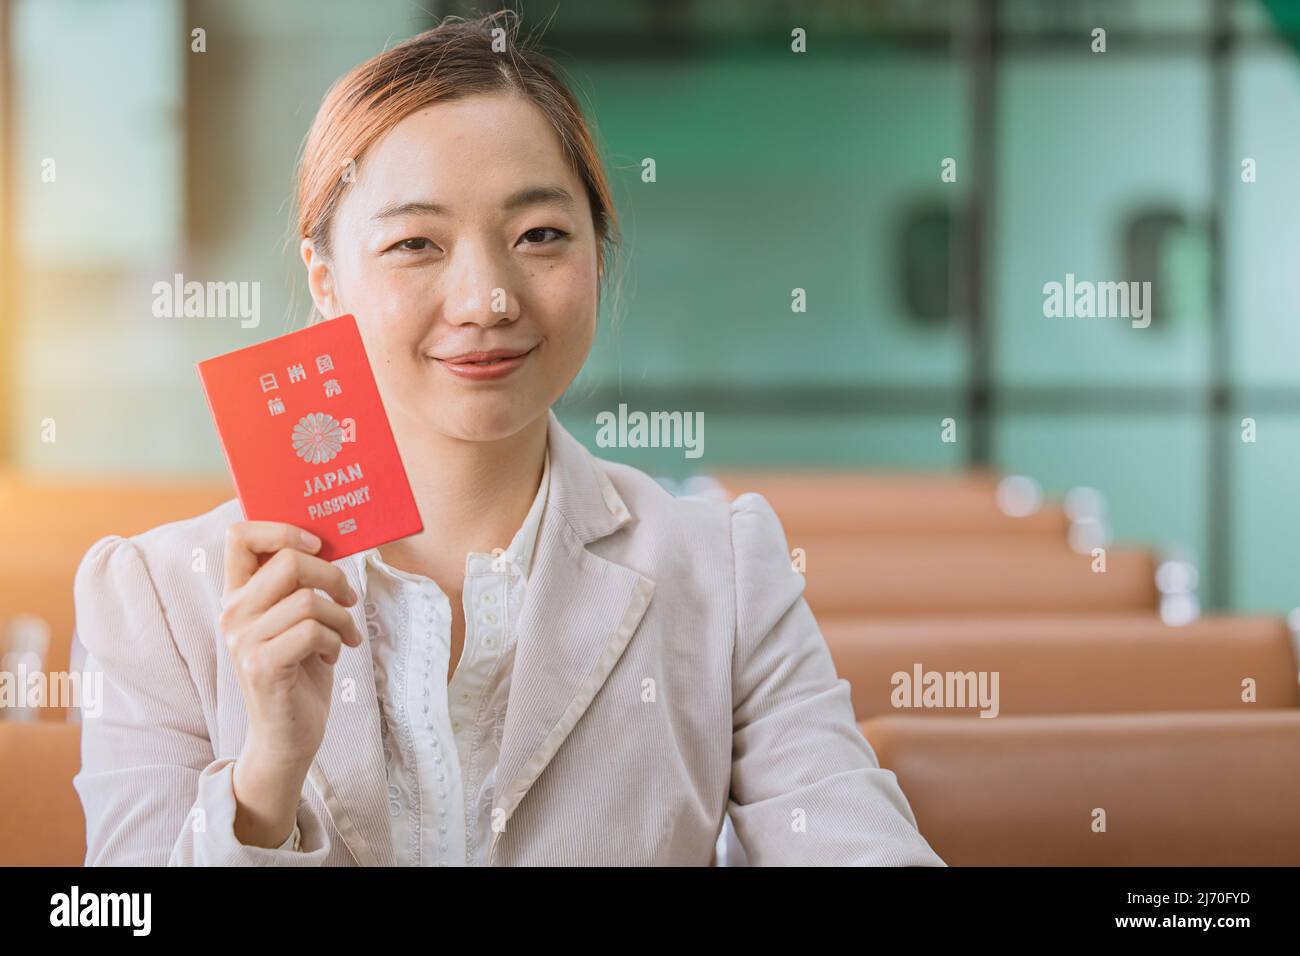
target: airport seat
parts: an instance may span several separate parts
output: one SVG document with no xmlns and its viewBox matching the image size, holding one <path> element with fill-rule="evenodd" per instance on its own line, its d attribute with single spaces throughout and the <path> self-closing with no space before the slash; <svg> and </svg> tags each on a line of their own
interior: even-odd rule
<svg viewBox="0 0 1300 956">
<path fill-rule="evenodd" d="M 88 545 L 108 532 L 129 535 L 141 532 L 164 522 L 198 515 L 235 496 L 233 486 L 226 474 L 166 478 L 126 476 L 86 478 L 22 475 L 6 472 L 0 474 L 0 533 L 6 536 L 16 530 L 40 529 L 50 538 L 86 540 Z"/>
<path fill-rule="evenodd" d="M 1005 513 L 997 502 L 998 475 L 978 470 L 950 474 L 912 473 L 722 471 L 709 476 L 732 498 L 747 491 L 763 495 L 781 519 L 792 547 L 804 536 L 874 536 L 924 535 L 1035 538 L 1065 541 L 1070 522 L 1060 504 L 1045 503 L 1033 513 L 1019 518 Z"/>
<path fill-rule="evenodd" d="M 69 666 L 74 623 L 73 581 L 77 567 L 92 543 L 109 534 L 133 535 L 166 522 L 196 516 L 235 496 L 229 481 L 223 477 L 166 480 L 126 478 L 98 480 L 20 477 L 7 473 L 0 477 L 0 636 L 11 617 L 27 613 L 43 619 L 50 628 L 50 644 L 46 656 L 46 670 L 65 671 Z M 60 707 L 41 710 L 41 718 L 62 722 L 67 714 Z"/>
<path fill-rule="evenodd" d="M 1002 716 L 992 720 L 947 716 L 921 720 L 893 715 L 874 718 L 859 725 L 883 766 L 895 772 L 925 837 L 949 865 L 1300 865 L 1300 760 L 1300 709 L 1273 709 L 1247 713 L 1215 712 Z M 78 723 L 0 722 L 0 866 L 80 865 L 84 858 L 84 818 L 72 781 L 80 762 Z M 1092 813 L 1097 806 L 1106 810 L 1106 833 L 1092 833 Z"/>
<path fill-rule="evenodd" d="M 80 724 L 72 722 L 0 720 L 0 866 L 82 866 L 85 858 L 85 823 L 80 800 L 71 783 L 80 766 Z"/>
<path fill-rule="evenodd" d="M 1278 800 L 1295 798 L 1300 694 L 1290 633 L 1276 617 L 1209 617 L 1177 629 L 1160 623 L 1153 554 L 1138 548 L 1108 548 L 1105 574 L 1093 572 L 1093 557 L 1068 548 L 1064 511 L 1049 504 L 1025 519 L 1010 518 L 996 507 L 996 476 L 974 474 L 935 477 L 834 475 L 758 488 L 781 514 L 791 548 L 804 548 L 806 592 L 840 672 L 852 684 L 854 709 L 883 766 L 895 770 L 926 836 L 950 864 L 1167 862 L 1188 859 L 1216 865 L 1292 859 L 1294 853 L 1261 849 L 1271 838 L 1294 843 L 1295 821 L 1278 821 Z M 130 534 L 205 511 L 233 495 L 225 482 L 39 483 L 0 479 L 0 619 L 22 612 L 44 615 L 54 631 L 49 668 L 65 669 L 73 624 L 72 577 L 86 549 L 106 533 Z M 0 823 L 0 863 L 81 863 L 85 825 L 71 780 L 79 763 L 79 726 L 46 709 L 39 722 L 0 722 L 0 806 L 15 808 Z M 951 710 L 893 709 L 891 674 L 917 665 L 936 671 L 999 671 L 999 716 L 993 721 Z M 1109 842 L 1079 842 L 1070 794 L 1076 790 L 1087 807 L 1107 808 L 1107 834 L 1093 834 L 1086 813 L 1081 834 Z M 1183 789 L 1204 789 L 1169 820 L 1159 816 Z M 1200 773 L 1245 773 L 1246 785 L 1217 779 L 1205 790 Z M 1170 847 L 1191 832 L 1209 834 L 1198 848 Z M 1255 679 L 1257 702 L 1243 703 L 1241 679 Z M 1198 830 L 1196 812 L 1229 816 Z"/>
<path fill-rule="evenodd" d="M 1179 626 L 1169 626 L 1152 614 L 933 618 L 828 618 L 819 622 L 839 675 L 851 682 L 854 710 L 860 721 L 890 714 L 927 717 L 977 715 L 978 707 L 964 710 L 929 708 L 896 709 L 891 702 L 896 672 L 913 675 L 916 667 L 935 672 L 997 672 L 999 715 L 1173 711 L 1247 711 L 1300 707 L 1300 683 L 1292 635 L 1284 619 L 1267 616 L 1213 615 Z M 1243 680 L 1252 679 L 1255 703 L 1243 701 Z"/>
<path fill-rule="evenodd" d="M 1160 596 L 1155 582 L 1156 558 L 1147 550 L 1111 547 L 1105 554 L 1105 573 L 1094 572 L 1092 555 L 1075 552 L 1062 542 L 1032 539 L 931 538 L 923 535 L 881 543 L 854 537 L 831 536 L 788 541 L 791 548 L 804 547 L 805 597 L 819 620 L 833 616 L 980 614 L 1092 614 L 1146 611 L 1155 614 Z"/>
<path fill-rule="evenodd" d="M 995 718 L 880 716 L 860 724 L 881 764 L 895 772 L 923 833 L 937 853 L 952 866 L 1300 866 L 1300 708 L 1251 712 L 1153 712 L 1136 714 L 1018 715 Z M 1094 832 L 1097 810 L 1104 811 L 1104 832 Z"/>
</svg>

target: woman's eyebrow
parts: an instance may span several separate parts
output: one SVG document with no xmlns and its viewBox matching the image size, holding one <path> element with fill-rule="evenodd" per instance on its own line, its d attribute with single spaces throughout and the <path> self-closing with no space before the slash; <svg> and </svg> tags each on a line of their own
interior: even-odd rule
<svg viewBox="0 0 1300 956">
<path fill-rule="evenodd" d="M 449 212 L 446 207 L 436 203 L 424 201 L 407 201 L 409 202 L 392 203 L 385 206 L 372 216 L 372 221 L 378 221 L 408 215 L 445 215 Z"/>
<path fill-rule="evenodd" d="M 507 198 L 503 204 L 505 210 L 510 211 L 530 205 L 553 204 L 561 206 L 571 211 L 576 204 L 572 195 L 564 187 L 557 185 L 542 185 L 523 188 Z"/>
<path fill-rule="evenodd" d="M 510 211 L 533 205 L 551 204 L 558 205 L 571 212 L 577 204 L 570 192 L 560 185 L 540 185 L 523 188 L 510 195 L 502 204 L 503 210 Z M 408 215 L 449 215 L 449 207 L 430 201 L 409 201 L 388 204 L 372 216 L 372 222 Z"/>
</svg>

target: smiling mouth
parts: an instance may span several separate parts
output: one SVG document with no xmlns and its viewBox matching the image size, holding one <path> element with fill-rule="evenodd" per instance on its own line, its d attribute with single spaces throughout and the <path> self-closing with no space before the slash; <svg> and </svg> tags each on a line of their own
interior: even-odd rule
<svg viewBox="0 0 1300 956">
<path fill-rule="evenodd" d="M 467 353 L 457 356 L 445 358 L 434 356 L 428 356 L 449 366 L 490 366 L 522 358 L 534 351 L 535 347 L 523 351 L 509 350 L 494 350 L 486 352 Z"/>
<path fill-rule="evenodd" d="M 526 351 L 500 349 L 486 352 L 468 353 L 445 359 L 430 356 L 452 375 L 467 382 L 490 382 L 507 378 L 525 364 L 525 360 L 536 350 L 536 345 Z"/>
</svg>

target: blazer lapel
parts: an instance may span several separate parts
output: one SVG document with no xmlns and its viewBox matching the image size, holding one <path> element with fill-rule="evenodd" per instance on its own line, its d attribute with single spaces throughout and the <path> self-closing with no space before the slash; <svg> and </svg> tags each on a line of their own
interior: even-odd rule
<svg viewBox="0 0 1300 956">
<path fill-rule="evenodd" d="M 343 840 L 358 863 L 364 866 L 394 865 L 395 857 L 392 845 L 387 796 L 387 770 L 384 759 L 370 639 L 365 620 L 364 552 L 337 561 L 360 600 L 348 610 L 364 641 L 359 648 L 344 648 L 335 667 L 333 697 L 324 740 L 309 772 L 309 780 L 317 790 Z"/>
<path fill-rule="evenodd" d="M 517 631 L 517 641 L 498 765 L 489 864 L 494 860 L 501 835 L 511 815 L 595 698 L 635 632 L 652 598 L 655 583 L 637 572 L 588 551 L 587 545 L 620 529 L 633 520 L 617 491 L 587 450 L 562 427 L 552 412 L 549 416 L 548 438 L 552 464 L 551 483 Z"/>
</svg>

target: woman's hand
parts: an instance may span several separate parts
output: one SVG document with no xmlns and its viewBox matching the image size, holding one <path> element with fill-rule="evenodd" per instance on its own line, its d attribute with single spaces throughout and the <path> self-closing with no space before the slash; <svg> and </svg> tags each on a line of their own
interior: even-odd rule
<svg viewBox="0 0 1300 956">
<path fill-rule="evenodd" d="M 329 711 L 334 666 L 345 644 L 356 648 L 363 640 L 346 609 L 358 600 L 341 569 L 310 553 L 320 549 L 321 541 L 303 530 L 282 522 L 243 521 L 233 524 L 226 535 L 224 608 L 218 621 L 243 692 L 249 723 L 245 744 L 235 766 L 236 835 L 244 845 L 278 847 L 292 832 L 303 782 L 322 740 Z"/>
</svg>

